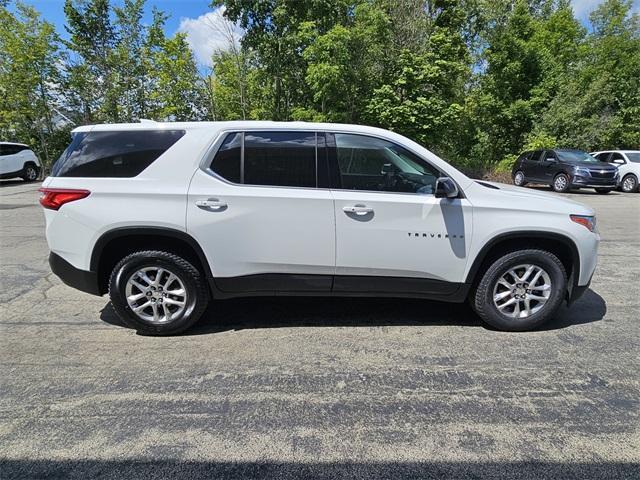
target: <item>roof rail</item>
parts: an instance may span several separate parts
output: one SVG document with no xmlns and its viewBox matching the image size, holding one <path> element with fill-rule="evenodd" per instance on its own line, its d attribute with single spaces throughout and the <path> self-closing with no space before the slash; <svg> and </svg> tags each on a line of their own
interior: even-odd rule
<svg viewBox="0 0 640 480">
<path fill-rule="evenodd" d="M 154 120 L 148 119 L 140 119 L 140 123 L 154 123 L 152 124 L 158 123 Z"/>
</svg>

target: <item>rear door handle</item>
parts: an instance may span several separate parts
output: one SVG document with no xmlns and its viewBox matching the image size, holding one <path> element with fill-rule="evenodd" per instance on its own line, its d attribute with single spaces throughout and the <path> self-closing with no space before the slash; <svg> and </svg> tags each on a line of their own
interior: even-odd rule
<svg viewBox="0 0 640 480">
<path fill-rule="evenodd" d="M 227 204 L 214 198 L 212 198 L 205 200 L 199 200 L 195 202 L 196 206 L 202 209 L 218 211 L 223 210 L 227 208 Z"/>
<path fill-rule="evenodd" d="M 343 211 L 346 213 L 350 213 L 355 214 L 361 216 L 374 212 L 374 208 L 368 207 L 364 205 L 355 205 L 353 206 L 347 206 L 343 207 Z"/>
</svg>

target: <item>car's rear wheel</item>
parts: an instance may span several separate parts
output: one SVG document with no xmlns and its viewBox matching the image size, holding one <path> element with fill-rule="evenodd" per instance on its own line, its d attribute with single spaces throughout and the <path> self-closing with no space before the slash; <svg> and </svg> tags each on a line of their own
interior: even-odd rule
<svg viewBox="0 0 640 480">
<path fill-rule="evenodd" d="M 527 184 L 525 176 L 523 172 L 521 171 L 517 171 L 514 176 L 513 181 L 516 186 L 524 186 Z"/>
<path fill-rule="evenodd" d="M 621 183 L 621 188 L 623 192 L 628 193 L 633 193 L 638 191 L 638 178 L 632 174 L 627 174 L 623 179 Z"/>
<path fill-rule="evenodd" d="M 612 188 L 596 188 L 595 191 L 599 194 L 607 194 L 611 192 L 612 190 Z"/>
<path fill-rule="evenodd" d="M 140 332 L 152 335 L 169 335 L 179 333 L 189 328 L 199 319 L 206 308 L 209 298 L 208 290 L 205 279 L 198 269 L 186 260 L 174 254 L 161 251 L 139 251 L 125 257 L 113 269 L 109 284 L 109 294 L 115 310 L 125 323 Z"/>
<path fill-rule="evenodd" d="M 561 261 L 550 252 L 536 249 L 527 249 L 509 253 L 493 261 L 478 283 L 471 299 L 472 306 L 481 318 L 487 323 L 500 330 L 513 331 L 523 331 L 535 328 L 550 320 L 562 303 L 567 284 L 566 271 Z"/>
<path fill-rule="evenodd" d="M 570 181 L 568 176 L 563 173 L 559 173 L 554 179 L 552 186 L 553 190 L 559 193 L 563 193 L 567 192 L 570 188 Z"/>
<path fill-rule="evenodd" d="M 25 181 L 30 182 L 34 181 L 37 179 L 38 175 L 38 170 L 36 166 L 32 164 L 29 164 L 24 167 L 23 173 L 21 178 Z"/>
</svg>

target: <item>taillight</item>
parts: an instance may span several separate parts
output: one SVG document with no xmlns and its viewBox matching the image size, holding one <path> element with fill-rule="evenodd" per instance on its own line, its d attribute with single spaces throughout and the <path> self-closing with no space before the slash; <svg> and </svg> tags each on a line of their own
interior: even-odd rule
<svg viewBox="0 0 640 480">
<path fill-rule="evenodd" d="M 589 230 L 594 233 L 596 225 L 596 221 L 594 216 L 572 215 L 570 215 L 570 219 L 574 222 L 579 224 L 583 226 Z"/>
<path fill-rule="evenodd" d="M 58 210 L 63 205 L 86 197 L 91 194 L 89 190 L 75 189 L 49 188 L 41 188 L 38 190 L 41 194 L 39 202 L 45 208 L 54 210 Z"/>
</svg>

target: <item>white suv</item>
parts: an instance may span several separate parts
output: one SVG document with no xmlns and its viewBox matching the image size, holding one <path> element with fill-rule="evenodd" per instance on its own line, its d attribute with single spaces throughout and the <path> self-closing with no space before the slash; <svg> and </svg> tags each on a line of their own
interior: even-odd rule
<svg viewBox="0 0 640 480">
<path fill-rule="evenodd" d="M 618 187 L 623 191 L 627 193 L 637 192 L 638 190 L 640 175 L 640 151 L 628 150 L 612 150 L 608 151 L 593 152 L 591 155 L 601 161 L 611 163 L 617 165 L 619 174 L 619 180 Z"/>
<path fill-rule="evenodd" d="M 32 150 L 26 145 L 18 143 L 6 142 L 0 142 L 0 179 L 4 179 L 20 177 L 25 181 L 34 181 L 37 179 L 41 169 L 41 165 L 38 158 Z"/>
<path fill-rule="evenodd" d="M 533 329 L 552 317 L 563 301 L 572 302 L 587 289 L 595 268 L 599 238 L 592 209 L 551 194 L 472 180 L 415 142 L 392 132 L 364 126 L 331 124 L 248 122 L 112 124 L 80 127 L 41 188 L 52 270 L 67 284 L 98 296 L 109 292 L 113 306 L 124 322 L 148 334 L 173 334 L 188 328 L 202 315 L 210 299 L 264 295 L 412 297 L 457 302 L 468 300 L 482 319 L 501 330 Z"/>
</svg>

